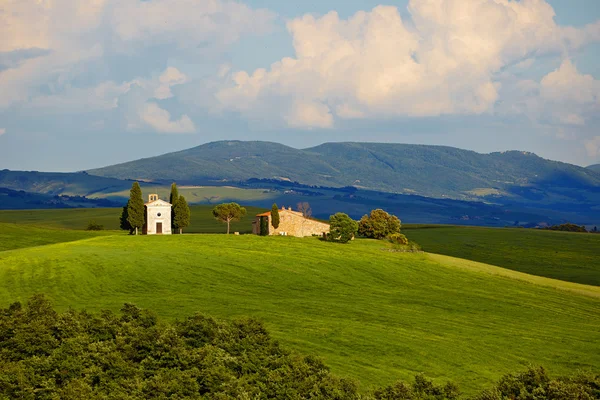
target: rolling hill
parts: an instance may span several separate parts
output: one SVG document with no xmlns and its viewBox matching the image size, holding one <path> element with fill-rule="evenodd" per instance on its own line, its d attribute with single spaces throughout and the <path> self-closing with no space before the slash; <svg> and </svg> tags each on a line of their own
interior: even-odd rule
<svg viewBox="0 0 600 400">
<path fill-rule="evenodd" d="M 587 167 L 589 169 L 595 172 L 600 173 L 600 164 L 593 164 L 595 165 L 591 165 Z"/>
<path fill-rule="evenodd" d="M 550 197 L 567 201 L 574 199 L 573 189 L 577 189 L 579 199 L 588 198 L 588 194 L 597 199 L 600 195 L 600 176 L 585 168 L 541 158 L 532 153 L 514 151 L 486 154 L 449 147 L 384 143 L 327 143 L 308 149 L 296 149 L 276 143 L 260 142 L 220 141 L 206 144 L 191 149 L 88 171 L 92 175 L 122 179 L 175 180 L 181 183 L 193 183 L 211 181 L 242 182 L 252 178 L 275 179 L 329 187 L 353 186 L 378 191 L 460 199 L 469 199 L 487 197 L 510 197 L 533 200 Z"/>
<path fill-rule="evenodd" d="M 359 379 L 365 388 L 393 383 L 396 379 L 410 380 L 419 371 L 439 381 L 453 380 L 468 394 L 486 387 L 503 374 L 530 363 L 543 365 L 558 374 L 570 373 L 575 369 L 588 369 L 600 365 L 600 313 L 600 292 L 598 288 L 531 276 L 450 257 L 390 252 L 385 242 L 359 239 L 348 245 L 338 245 L 309 238 L 209 235 L 178 235 L 166 237 L 116 235 L 0 252 L 0 303 L 4 306 L 18 300 L 24 301 L 35 293 L 46 293 L 60 309 L 77 308 L 118 310 L 126 302 L 155 310 L 162 318 L 173 319 L 201 312 L 224 318 L 250 316 L 262 319 L 277 340 L 306 354 L 320 354 L 336 374 Z"/>
</svg>

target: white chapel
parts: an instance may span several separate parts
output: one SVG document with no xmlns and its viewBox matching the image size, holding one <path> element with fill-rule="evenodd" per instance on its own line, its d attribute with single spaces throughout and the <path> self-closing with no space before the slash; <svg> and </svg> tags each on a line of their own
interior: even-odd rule
<svg viewBox="0 0 600 400">
<path fill-rule="evenodd" d="M 144 228 L 144 234 L 151 235 L 168 235 L 172 234 L 171 223 L 172 219 L 171 212 L 171 205 L 170 203 L 160 199 L 157 194 L 149 194 L 149 202 L 145 203 L 146 209 L 146 225 Z"/>
</svg>

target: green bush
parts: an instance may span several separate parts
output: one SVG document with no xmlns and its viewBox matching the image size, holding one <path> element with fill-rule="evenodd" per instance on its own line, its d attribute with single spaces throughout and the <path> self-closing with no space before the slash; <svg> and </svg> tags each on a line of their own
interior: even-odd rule
<svg viewBox="0 0 600 400">
<path fill-rule="evenodd" d="M 406 236 L 400 233 L 394 233 L 388 236 L 388 240 L 392 243 L 402 245 L 408 245 L 409 242 Z"/>
<path fill-rule="evenodd" d="M 100 231 L 104 229 L 104 226 L 100 224 L 99 224 L 94 220 L 93 220 L 89 222 L 86 228 L 87 231 Z"/>
<path fill-rule="evenodd" d="M 370 215 L 364 215 L 359 222 L 358 229 L 359 235 L 369 238 L 378 239 L 382 239 L 394 234 L 400 234 L 401 222 L 397 217 L 388 213 L 381 209 L 371 210 Z"/>
<path fill-rule="evenodd" d="M 328 241 L 330 241 L 342 243 L 346 243 L 354 238 L 357 232 L 358 228 L 358 223 L 350 218 L 347 214 L 343 213 L 337 213 L 330 217 L 330 231 L 326 236 Z"/>
</svg>

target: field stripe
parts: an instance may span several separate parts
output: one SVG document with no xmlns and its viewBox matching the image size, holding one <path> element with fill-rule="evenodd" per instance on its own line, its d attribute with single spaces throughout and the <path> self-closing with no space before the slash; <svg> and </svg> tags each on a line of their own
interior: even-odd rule
<svg viewBox="0 0 600 400">
<path fill-rule="evenodd" d="M 440 254 L 431 253 L 427 253 L 428 258 L 443 265 L 478 272 L 483 272 L 493 275 L 505 277 L 538 285 L 571 292 L 587 296 L 600 298 L 600 287 L 575 283 L 528 274 L 488 264 Z"/>
</svg>

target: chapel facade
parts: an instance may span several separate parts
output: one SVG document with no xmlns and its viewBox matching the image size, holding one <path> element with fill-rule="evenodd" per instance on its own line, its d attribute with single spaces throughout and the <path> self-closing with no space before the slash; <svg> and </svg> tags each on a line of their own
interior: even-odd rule
<svg viewBox="0 0 600 400">
<path fill-rule="evenodd" d="M 157 194 L 149 194 L 149 201 L 145 203 L 146 215 L 146 223 L 143 230 L 143 233 L 149 235 L 168 235 L 172 234 L 172 224 L 171 203 L 160 199 Z"/>
</svg>

